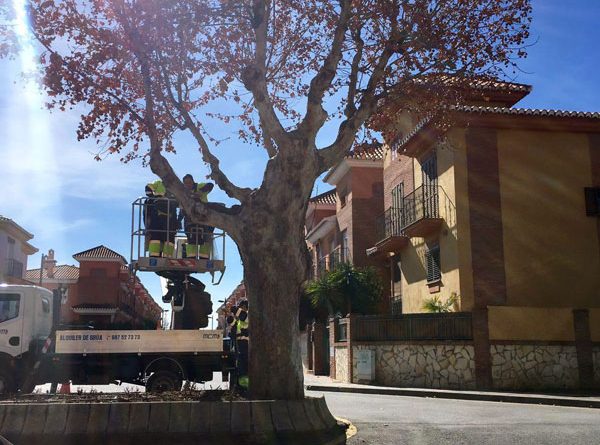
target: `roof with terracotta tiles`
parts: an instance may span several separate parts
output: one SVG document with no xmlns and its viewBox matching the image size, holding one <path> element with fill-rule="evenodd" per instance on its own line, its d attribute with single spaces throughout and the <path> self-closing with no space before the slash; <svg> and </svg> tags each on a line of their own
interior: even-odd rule
<svg viewBox="0 0 600 445">
<path fill-rule="evenodd" d="M 530 85 L 507 81 L 499 79 L 482 77 L 474 77 L 469 79 L 465 82 L 466 78 L 461 78 L 457 76 L 438 74 L 419 77 L 413 80 L 417 84 L 435 84 L 447 86 L 452 86 L 469 87 L 476 90 L 495 91 L 506 91 L 522 93 L 528 93 L 532 91 L 532 86 Z"/>
<path fill-rule="evenodd" d="M 346 157 L 347 159 L 366 160 L 382 160 L 384 155 L 383 144 L 377 142 L 369 145 L 358 148 L 348 153 Z"/>
<path fill-rule="evenodd" d="M 315 204 L 336 205 L 336 187 L 330 190 L 310 198 L 310 202 Z"/>
<path fill-rule="evenodd" d="M 126 259 L 118 253 L 110 249 L 103 245 L 101 245 L 82 252 L 77 253 L 73 255 L 73 258 L 78 259 L 119 259 L 126 263 L 127 263 Z"/>
<path fill-rule="evenodd" d="M 43 270 L 43 280 L 51 279 L 60 281 L 61 280 L 77 280 L 79 276 L 79 268 L 75 266 L 69 265 L 59 265 L 55 267 L 54 277 L 49 278 L 46 269 Z M 25 274 L 25 278 L 30 281 L 37 282 L 39 281 L 40 273 L 40 269 L 39 268 L 35 269 L 31 269 L 27 270 Z"/>
<path fill-rule="evenodd" d="M 456 111 L 469 113 L 490 114 L 518 115 L 533 116 L 567 117 L 585 118 L 600 119 L 600 112 L 587 112 L 547 109 L 534 109 L 516 108 L 494 107 L 470 106 L 462 106 L 452 108 Z"/>
<path fill-rule="evenodd" d="M 547 109 L 532 109 L 520 108 L 498 107 L 472 106 L 454 106 L 450 109 L 455 112 L 471 114 L 488 115 L 523 116 L 538 117 L 575 118 L 594 119 L 600 119 L 600 112 L 589 112 Z M 411 131 L 407 133 L 400 139 L 393 144 L 393 149 L 396 150 L 400 149 L 425 127 L 433 121 L 432 116 L 428 116 L 419 121 Z"/>
<path fill-rule="evenodd" d="M 10 218 L 0 215 L 0 224 L 4 223 L 12 225 L 14 227 L 20 231 L 25 235 L 28 240 L 32 239 L 35 236 L 29 232 L 22 227 L 13 220 Z"/>
</svg>

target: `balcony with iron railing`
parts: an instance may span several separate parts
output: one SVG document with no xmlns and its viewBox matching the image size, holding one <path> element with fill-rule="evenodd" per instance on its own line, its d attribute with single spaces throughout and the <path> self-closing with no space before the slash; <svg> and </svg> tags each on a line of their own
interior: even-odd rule
<svg viewBox="0 0 600 445">
<path fill-rule="evenodd" d="M 313 278 L 319 278 L 325 273 L 333 270 L 343 263 L 350 263 L 351 259 L 349 253 L 349 249 L 338 246 L 329 254 L 322 257 L 318 259 L 317 263 L 314 268 Z"/>
<path fill-rule="evenodd" d="M 5 275 L 9 277 L 22 278 L 23 276 L 23 263 L 13 259 L 8 258 L 5 263 Z"/>
<path fill-rule="evenodd" d="M 401 209 L 392 206 L 376 219 L 377 238 L 378 242 L 374 248 L 376 252 L 391 252 L 402 248 L 408 244 L 408 237 L 402 233 L 403 215 Z"/>
<path fill-rule="evenodd" d="M 402 230 L 405 235 L 409 237 L 424 237 L 440 229 L 443 220 L 440 216 L 439 191 L 441 187 L 433 185 L 419 187 L 403 198 L 403 207 Z"/>
<path fill-rule="evenodd" d="M 378 241 L 374 247 L 369 249 L 369 253 L 397 251 L 407 245 L 410 238 L 415 237 L 424 237 L 431 234 L 440 229 L 443 219 L 440 210 L 440 189 L 447 202 L 444 207 L 454 207 L 440 186 L 431 185 L 429 186 L 421 186 L 401 199 L 400 207 L 390 207 L 381 215 L 377 219 Z M 444 209 L 447 214 L 448 209 Z"/>
</svg>

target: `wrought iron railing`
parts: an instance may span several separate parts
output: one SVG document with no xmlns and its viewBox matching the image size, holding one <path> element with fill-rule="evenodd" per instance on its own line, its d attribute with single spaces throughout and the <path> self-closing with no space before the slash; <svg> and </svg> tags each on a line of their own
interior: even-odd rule
<svg viewBox="0 0 600 445">
<path fill-rule="evenodd" d="M 408 314 L 400 316 L 360 316 L 356 318 L 352 333 L 352 340 L 357 341 L 396 341 L 419 340 L 472 340 L 472 313 L 462 312 L 460 313 L 418 314 Z"/>
<path fill-rule="evenodd" d="M 428 218 L 439 218 L 439 204 L 438 187 L 433 185 L 419 187 L 403 198 L 403 208 L 402 229 L 420 220 Z"/>
<path fill-rule="evenodd" d="M 401 207 L 389 207 L 383 214 L 378 217 L 376 221 L 378 240 L 384 240 L 392 236 L 402 236 L 405 228 L 420 220 L 428 218 L 439 218 L 439 199 L 438 186 L 429 186 L 420 186 L 412 192 L 401 199 Z"/>
<path fill-rule="evenodd" d="M 329 255 L 329 270 L 333 270 L 341 264 L 350 262 L 349 252 L 348 248 L 343 248 L 339 246 L 333 250 Z"/>
<path fill-rule="evenodd" d="M 314 277 L 312 278 L 317 278 L 323 275 L 325 272 L 332 271 L 336 268 L 343 263 L 350 263 L 351 259 L 348 248 L 342 248 L 340 245 L 329 254 L 322 257 L 318 259 L 316 264 L 314 267 Z"/>
<path fill-rule="evenodd" d="M 5 272 L 6 276 L 21 278 L 23 277 L 23 263 L 20 262 L 14 259 L 7 259 L 5 265 Z"/>
<path fill-rule="evenodd" d="M 403 213 L 401 208 L 392 207 L 388 209 L 381 215 L 377 218 L 376 223 L 378 240 L 383 240 L 388 238 L 391 236 L 402 236 L 403 218 Z"/>
</svg>

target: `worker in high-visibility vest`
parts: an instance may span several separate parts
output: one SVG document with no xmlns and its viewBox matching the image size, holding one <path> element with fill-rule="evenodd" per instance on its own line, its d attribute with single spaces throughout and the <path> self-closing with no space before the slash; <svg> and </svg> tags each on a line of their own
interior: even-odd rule
<svg viewBox="0 0 600 445">
<path fill-rule="evenodd" d="M 199 257 L 200 258 L 209 258 L 212 247 L 212 235 L 215 227 L 199 224 L 191 222 L 183 210 L 181 210 L 178 219 L 184 221 L 184 229 L 187 239 L 185 250 L 185 256 L 189 258 Z M 208 202 L 208 194 L 215 187 L 211 182 L 203 183 L 195 183 L 193 176 L 187 173 L 183 178 L 184 187 L 193 194 L 194 198 L 204 203 Z"/>
<path fill-rule="evenodd" d="M 236 344 L 237 366 L 237 385 L 242 390 L 247 390 L 249 385 L 248 371 L 249 349 L 249 329 L 248 306 L 248 300 L 243 300 L 238 304 L 238 309 L 235 316 L 236 320 Z"/>
<path fill-rule="evenodd" d="M 146 208 L 144 213 L 145 221 L 145 228 L 148 239 L 148 248 L 149 256 L 154 257 L 173 257 L 174 251 L 174 238 L 179 227 L 179 223 L 177 219 L 177 202 L 173 199 L 167 197 L 167 191 L 162 181 L 158 180 L 146 185 L 146 194 L 148 198 L 145 204 Z"/>
<path fill-rule="evenodd" d="M 230 314 L 226 318 L 225 334 L 231 339 L 233 349 L 235 349 L 236 321 L 237 323 L 236 315 L 238 308 L 237 306 L 233 305 L 230 310 Z"/>
</svg>

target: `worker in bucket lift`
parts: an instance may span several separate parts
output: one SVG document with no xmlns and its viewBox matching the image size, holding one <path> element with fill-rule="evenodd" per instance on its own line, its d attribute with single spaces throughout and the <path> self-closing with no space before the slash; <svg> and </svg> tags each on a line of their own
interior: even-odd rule
<svg viewBox="0 0 600 445">
<path fill-rule="evenodd" d="M 146 208 L 144 213 L 146 233 L 148 238 L 148 248 L 149 256 L 154 257 L 165 257 L 169 258 L 173 257 L 174 251 L 174 241 L 176 233 L 179 228 L 179 223 L 177 217 L 177 203 L 173 198 L 168 199 L 167 191 L 162 181 L 158 180 L 154 182 L 147 184 L 145 191 L 148 198 L 145 203 Z"/>
<path fill-rule="evenodd" d="M 215 228 L 211 226 L 193 223 L 181 208 L 179 215 L 178 221 L 183 220 L 187 241 L 185 248 L 185 255 L 188 259 L 197 257 L 204 258 L 209 258 L 212 247 L 212 235 Z M 193 176 L 187 173 L 183 178 L 183 184 L 187 191 L 197 200 L 204 203 L 208 202 L 208 195 L 215 186 L 211 183 L 195 183 Z"/>
</svg>

